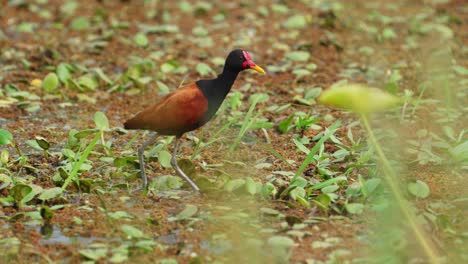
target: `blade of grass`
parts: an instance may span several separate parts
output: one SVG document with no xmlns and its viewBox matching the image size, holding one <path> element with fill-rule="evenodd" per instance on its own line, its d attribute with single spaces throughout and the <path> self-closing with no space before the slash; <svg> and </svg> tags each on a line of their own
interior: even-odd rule
<svg viewBox="0 0 468 264">
<path fill-rule="evenodd" d="M 195 147 L 193 153 L 192 151 L 191 159 L 193 159 L 204 149 L 211 144 L 219 140 L 218 136 L 227 129 L 233 124 L 238 121 L 239 117 L 235 117 L 230 121 L 222 126 L 218 131 L 211 136 L 203 146 L 204 147 L 200 147 L 201 142 L 203 133 L 200 137 L 200 140 L 198 144 Z"/>
<path fill-rule="evenodd" d="M 127 144 L 124 147 L 124 149 L 126 149 L 130 147 L 139 137 L 143 137 L 144 136 L 139 133 L 137 133 L 133 138 L 129 140 Z"/>
<path fill-rule="evenodd" d="M 70 184 L 72 180 L 77 180 L 75 179 L 77 176 L 78 172 L 82 165 L 89 155 L 99 139 L 100 139 L 102 131 L 99 131 L 91 141 L 81 155 L 79 160 L 75 163 L 71 172 L 69 176 L 65 181 L 62 187 L 62 193 L 66 188 L 69 184 Z"/>
<path fill-rule="evenodd" d="M 247 131 L 248 129 L 253 123 L 255 119 L 256 118 L 251 118 L 252 115 L 255 109 L 256 103 L 257 105 L 258 100 L 255 100 L 251 105 L 242 123 L 242 125 L 238 135 L 237 136 L 235 140 L 231 146 L 229 150 L 231 152 L 235 150 L 237 146 L 240 142 L 242 138 Z"/>
<path fill-rule="evenodd" d="M 276 157 L 284 162 L 289 165 L 292 165 L 292 163 L 285 158 L 277 151 L 270 145 L 259 140 L 253 137 L 248 137 L 250 141 L 251 140 L 253 141 L 257 144 L 258 144 L 263 147 L 269 151 Z"/>
<path fill-rule="evenodd" d="M 338 177 L 329 179 L 325 181 L 312 186 L 310 189 L 314 190 L 318 190 L 323 188 L 340 181 L 346 181 L 347 179 L 347 177 L 345 176 L 340 176 Z"/>
</svg>

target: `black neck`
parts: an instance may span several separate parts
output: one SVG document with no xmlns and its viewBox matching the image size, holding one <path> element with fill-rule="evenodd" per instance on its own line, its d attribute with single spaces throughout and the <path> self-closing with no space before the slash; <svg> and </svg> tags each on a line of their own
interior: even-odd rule
<svg viewBox="0 0 468 264">
<path fill-rule="evenodd" d="M 230 70 L 225 67 L 222 73 L 214 79 L 206 80 L 200 80 L 196 82 L 199 87 L 207 98 L 211 101 L 217 101 L 222 102 L 231 89 L 234 82 L 238 76 L 239 72 Z"/>
<path fill-rule="evenodd" d="M 225 68 L 221 74 L 216 78 L 219 82 L 224 83 L 225 87 L 226 85 L 227 92 L 229 92 L 231 88 L 239 73 L 240 72 L 237 72 L 231 71 Z"/>
<path fill-rule="evenodd" d="M 202 121 L 203 124 L 212 118 L 220 106 L 231 89 L 231 88 L 239 73 L 238 71 L 233 71 L 228 68 L 224 67 L 223 72 L 214 79 L 204 80 L 200 80 L 196 82 L 197 85 L 203 93 L 208 100 L 208 111 Z"/>
</svg>

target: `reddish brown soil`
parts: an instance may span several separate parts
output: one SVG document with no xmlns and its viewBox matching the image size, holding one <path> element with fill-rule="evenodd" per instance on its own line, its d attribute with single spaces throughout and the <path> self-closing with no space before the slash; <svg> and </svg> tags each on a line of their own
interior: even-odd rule
<svg viewBox="0 0 468 264">
<path fill-rule="evenodd" d="M 121 74 L 130 66 L 129 56 L 145 57 L 158 50 L 166 51 L 162 58 L 154 60 L 158 67 L 149 75 L 156 76 L 160 65 L 173 58 L 190 69 L 187 74 L 173 74 L 161 81 L 173 89 L 183 80 L 187 82 L 201 78 L 194 70 L 197 62 L 206 62 L 208 58 L 224 56 L 234 45 L 230 42 L 244 32 L 254 31 L 251 45 L 247 48 L 260 66 L 277 65 L 288 51 L 270 49 L 287 30 L 271 22 L 287 20 L 287 15 L 272 12 L 258 24 L 250 24 L 248 15 L 261 16 L 254 7 L 245 8 L 249 1 L 230 1 L 235 7 L 227 9 L 218 3 L 204 15 L 181 14 L 175 1 L 158 1 L 154 9 L 159 11 L 154 18 L 147 18 L 141 1 L 81 1 L 73 17 L 61 17 L 59 8 L 62 1 L 50 0 L 47 6 L 52 18 L 45 20 L 24 6 L 10 7 L 7 0 L 0 0 L 0 28 L 7 38 L 0 38 L 0 51 L 10 50 L 12 54 L 24 54 L 23 58 L 9 57 L 0 62 L 0 67 L 13 67 L 6 71 L 0 70 L 0 85 L 15 84 L 20 90 L 38 94 L 41 105 L 38 112 L 29 113 L 16 104 L 0 108 L 0 126 L 14 133 L 16 144 L 29 156 L 28 166 L 38 170 L 26 169 L 20 173 L 32 177 L 31 182 L 44 188 L 55 187 L 51 179 L 60 163 L 58 156 L 44 157 L 43 153 L 32 151 L 24 142 L 39 135 L 48 138 L 52 151 L 60 151 L 71 129 L 81 130 L 94 127 L 93 116 L 96 111 L 105 111 L 112 127 L 121 127 L 122 122 L 159 98 L 158 90 L 150 87 L 137 94 L 122 92 L 109 93 L 103 88 L 86 95 L 96 100 L 96 104 L 80 100 L 78 92 L 70 90 L 61 91 L 55 99 L 47 99 L 47 93 L 28 84 L 34 79 L 42 79 L 55 66 L 62 62 L 85 64 L 87 68 L 99 67 L 111 76 Z M 70 195 L 46 205 L 65 204 L 64 208 L 54 211 L 52 223 L 66 238 L 76 237 L 89 239 L 72 243 L 43 243 L 37 221 L 32 223 L 29 217 L 13 217 L 21 213 L 35 211 L 40 203 L 23 208 L 5 207 L 0 211 L 0 239 L 15 237 L 22 241 L 19 254 L 0 259 L 13 263 L 45 263 L 50 261 L 79 263 L 85 259 L 79 252 L 92 242 L 100 242 L 112 249 L 127 241 L 120 228 L 124 224 L 130 224 L 138 228 L 155 241 L 166 246 L 147 252 L 136 249 L 130 253 L 129 263 L 151 263 L 164 258 L 175 258 L 181 263 L 208 263 L 219 260 L 229 263 L 271 263 L 274 259 L 267 245 L 260 246 L 258 251 L 246 245 L 246 239 L 266 239 L 272 235 L 285 235 L 291 228 L 284 219 L 262 214 L 260 208 L 273 208 L 299 222 L 318 217 L 325 218 L 315 223 L 306 225 L 302 231 L 308 232 L 302 239 L 296 238 L 290 262 L 303 263 L 309 259 L 325 261 L 338 249 L 347 249 L 350 253 L 338 258 L 348 260 L 363 256 L 365 248 L 369 246 L 358 239 L 358 235 L 366 232 L 366 225 L 353 217 L 333 218 L 313 206 L 305 208 L 294 202 L 274 202 L 251 199 L 222 192 L 197 196 L 187 192 L 176 199 L 150 194 L 146 196 L 133 192 L 140 180 L 135 169 L 132 178 L 127 178 L 106 163 L 100 162 L 98 154 L 91 154 L 95 170 L 83 173 L 82 177 L 102 182 L 93 184 L 91 192 L 78 195 L 74 185 L 69 188 Z M 270 95 L 270 100 L 258 108 L 274 104 L 294 104 L 282 113 L 264 113 L 265 117 L 276 124 L 295 112 L 301 111 L 320 116 L 330 115 L 335 118 L 343 118 L 346 125 L 356 120 L 352 115 L 320 106 L 311 107 L 298 104 L 293 98 L 296 94 L 295 87 L 327 87 L 341 79 L 339 73 L 351 62 L 359 59 L 359 53 L 348 54 L 346 50 L 355 48 L 370 40 L 362 39 L 348 28 L 345 15 L 333 28 L 325 28 L 315 21 L 300 31 L 297 38 L 281 38 L 281 43 L 293 50 L 308 50 L 311 55 L 311 61 L 318 66 L 313 75 L 297 79 L 291 71 L 261 76 L 249 72 L 241 74 L 233 88 L 234 91 L 241 89 L 242 85 L 253 79 L 251 89 L 245 93 L 244 106 L 248 104 L 248 94 L 262 92 Z M 226 163 L 222 169 L 235 178 L 250 176 L 263 183 L 271 172 L 281 170 L 296 171 L 305 157 L 292 142 L 293 131 L 282 135 L 273 129 L 267 131 L 272 145 L 284 158 L 295 160 L 295 164 L 287 165 L 258 144 L 241 144 L 233 154 L 227 150 L 239 131 L 234 128 L 224 136 L 228 139 L 213 144 L 202 152 L 202 160 L 194 160 L 198 175 L 216 179 L 216 171 L 203 171 L 201 163 L 213 164 Z M 100 9 L 104 10 L 103 23 L 109 24 L 113 18 L 129 22 L 128 28 L 119 29 L 101 50 L 93 52 L 83 46 L 89 36 L 103 34 L 99 25 L 83 31 L 68 30 L 53 26 L 57 21 L 68 27 L 72 19 L 79 16 L 91 16 Z M 176 21 L 181 37 L 174 37 L 165 33 L 148 35 L 152 46 L 146 49 L 124 41 L 132 42 L 140 24 L 159 25 L 164 23 L 164 12 L 171 16 L 184 18 Z M 194 25 L 201 23 L 210 24 L 213 16 L 225 11 L 230 27 L 210 31 L 210 37 L 216 42 L 212 48 L 201 48 L 188 38 Z M 436 7 L 442 12 L 450 12 L 462 19 L 462 23 L 453 25 L 453 29 L 466 46 L 468 38 L 466 16 L 458 7 L 464 0 Z M 386 58 L 384 67 L 395 64 L 402 57 L 411 57 L 396 40 L 378 46 L 392 54 Z M 184 204 L 193 204 L 199 207 L 199 215 L 212 214 L 198 221 L 168 221 L 169 217 L 176 215 L 184 209 Z M 434 197 L 439 198 L 458 185 L 447 185 L 434 181 L 430 171 L 415 175 L 429 184 Z M 113 142 L 113 151 L 119 155 L 125 145 L 135 134 L 112 131 L 105 134 L 106 139 Z M 220 233 L 231 240 L 232 249 L 217 255 L 205 245 Z M 299 1 L 285 1 L 289 7 L 315 18 L 325 16 L 324 12 L 306 5 Z M 174 173 L 153 160 L 147 163 L 147 173 L 152 177 Z M 222 126 L 226 120 L 221 114 L 203 128 L 205 139 Z M 327 248 L 313 249 L 312 243 L 327 238 L 340 238 L 340 243 Z M 18 33 L 13 28 L 22 22 L 36 22 L 37 26 L 33 33 Z M 112 219 L 107 213 L 126 210 L 134 217 L 130 220 Z M 195 145 L 185 138 L 180 158 L 188 158 Z M 325 31 L 331 31 L 344 46 L 343 52 L 330 43 Z M 265 170 L 252 167 L 261 159 L 271 161 L 273 166 Z M 108 188 L 112 185 L 130 183 L 129 189 Z M 312 137 L 322 131 L 306 130 L 303 135 Z M 261 141 L 265 141 L 264 134 L 257 132 L 251 134 Z M 225 218 L 234 212 L 243 213 L 243 217 Z M 11 165 L 12 173 L 20 172 L 20 165 Z M 23 65 L 20 59 L 26 59 L 31 64 L 28 70 Z M 417 10 L 414 5 L 407 5 L 406 13 Z M 95 191 L 99 189 L 108 190 L 99 198 Z M 134 149 L 145 140 L 140 138 L 132 145 Z M 331 152 L 336 146 L 326 143 L 326 149 Z M 356 126 L 353 130 L 355 137 L 362 133 Z M 327 127 L 332 121 L 320 121 L 320 125 Z M 360 9 L 365 1 L 361 1 L 352 9 Z M 352 81 L 365 81 L 364 76 L 358 76 Z M 347 129 L 338 130 L 338 135 L 346 135 Z M 0 191 L 0 197 L 7 197 L 6 189 Z M 62 102 L 71 102 L 73 106 L 61 106 Z M 72 39 L 79 39 L 81 44 L 73 44 Z M 131 197 L 124 203 L 119 197 Z M 175 241 L 160 239 L 173 236 Z M 76 225 L 75 217 L 84 221 Z M 269 7 L 268 1 L 258 1 Z M 193 135 L 199 136 L 201 131 L 194 131 Z M 306 171 L 314 171 L 312 164 Z M 202 262 L 195 262 L 198 255 Z M 9 146 L 10 153 L 16 153 Z M 97 263 L 109 263 L 102 260 Z"/>
</svg>

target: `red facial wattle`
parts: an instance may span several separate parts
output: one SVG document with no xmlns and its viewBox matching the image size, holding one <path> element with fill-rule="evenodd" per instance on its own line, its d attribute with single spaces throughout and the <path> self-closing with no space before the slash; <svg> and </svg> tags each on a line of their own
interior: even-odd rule
<svg viewBox="0 0 468 264">
<path fill-rule="evenodd" d="M 265 71 L 260 67 L 254 63 L 248 52 L 244 51 L 242 51 L 243 55 L 245 59 L 245 60 L 242 65 L 242 68 L 245 69 L 252 69 L 260 73 L 266 74 L 265 73 Z"/>
<path fill-rule="evenodd" d="M 256 65 L 252 60 L 248 52 L 244 51 L 242 51 L 243 55 L 245 59 L 245 62 L 244 60 L 242 67 L 243 65 L 243 69 L 247 69 L 251 67 L 249 66 L 254 66 Z"/>
</svg>

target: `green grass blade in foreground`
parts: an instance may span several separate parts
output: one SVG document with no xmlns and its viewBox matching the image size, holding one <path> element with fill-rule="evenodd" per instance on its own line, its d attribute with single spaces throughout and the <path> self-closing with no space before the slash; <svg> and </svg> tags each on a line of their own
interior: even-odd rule
<svg viewBox="0 0 468 264">
<path fill-rule="evenodd" d="M 440 263 L 438 256 L 437 256 L 435 247 L 426 233 L 418 222 L 417 216 L 412 212 L 409 204 L 405 198 L 397 179 L 397 176 L 390 163 L 386 157 L 371 128 L 367 114 L 361 114 L 361 119 L 368 134 L 370 142 L 375 149 L 382 166 L 384 178 L 396 203 L 404 218 L 410 227 L 411 231 L 415 236 L 418 243 L 428 259 L 428 263 Z"/>
<path fill-rule="evenodd" d="M 301 165 L 294 176 L 291 180 L 292 181 L 293 181 L 303 173 L 307 167 L 312 161 L 314 156 L 319 150 L 326 140 L 332 136 L 338 129 L 341 124 L 341 120 L 336 120 L 330 127 L 326 128 L 326 129 L 323 136 L 322 137 L 315 145 L 310 151 L 306 158 Z"/>
<path fill-rule="evenodd" d="M 78 172 L 82 165 L 89 155 L 99 139 L 100 139 L 102 132 L 103 131 L 99 131 L 92 140 L 83 152 L 80 157 L 80 158 L 77 163 L 76 162 L 69 176 L 65 181 L 62 187 L 63 192 L 66 188 L 71 182 L 73 179 L 74 181 L 77 176 Z"/>
<path fill-rule="evenodd" d="M 323 93 L 319 99 L 321 103 L 349 110 L 359 114 L 369 138 L 370 143 L 377 153 L 378 159 L 382 167 L 384 181 L 388 186 L 390 194 L 393 198 L 395 203 L 402 215 L 403 221 L 407 223 L 415 237 L 418 244 L 427 258 L 427 262 L 432 263 L 439 263 L 435 247 L 423 228 L 418 222 L 417 216 L 411 211 L 410 204 L 405 198 L 400 185 L 395 171 L 390 164 L 384 153 L 371 128 L 368 118 L 371 113 L 390 109 L 400 103 L 401 99 L 397 97 L 378 89 L 359 84 L 352 84 L 334 87 L 327 90 Z"/>
<path fill-rule="evenodd" d="M 191 157 L 192 160 L 199 154 L 207 147 L 213 143 L 219 140 L 218 136 L 227 129 L 233 124 L 238 121 L 239 117 L 235 117 L 230 121 L 222 126 L 219 130 L 210 137 L 203 146 L 200 146 L 202 138 L 202 136 L 200 136 L 200 140 L 199 141 L 196 145 L 192 154 Z"/>
<path fill-rule="evenodd" d="M 345 176 L 337 176 L 339 177 L 329 179 L 325 181 L 312 186 L 311 189 L 314 190 L 318 190 L 331 185 L 338 182 L 343 181 L 347 181 L 347 177 Z"/>
<path fill-rule="evenodd" d="M 270 152 L 276 157 L 284 162 L 289 165 L 292 165 L 292 162 L 288 160 L 277 151 L 269 144 L 261 141 L 254 137 L 250 136 L 246 136 L 248 139 L 263 147 Z"/>
<path fill-rule="evenodd" d="M 242 138 L 249 128 L 253 123 L 255 119 L 253 117 L 251 120 L 252 113 L 253 115 L 254 110 L 259 98 L 253 101 L 243 121 L 240 131 L 235 140 L 231 146 L 229 150 L 231 152 L 235 150 L 237 146 L 240 142 Z"/>
</svg>

